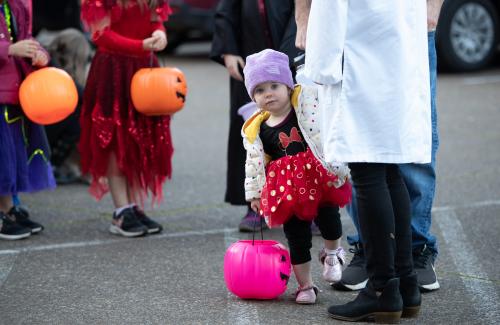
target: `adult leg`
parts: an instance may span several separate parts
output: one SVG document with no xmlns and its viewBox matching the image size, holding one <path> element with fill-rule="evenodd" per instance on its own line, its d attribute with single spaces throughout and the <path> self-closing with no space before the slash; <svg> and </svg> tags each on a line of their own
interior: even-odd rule
<svg viewBox="0 0 500 325">
<path fill-rule="evenodd" d="M 365 254 L 363 249 L 362 238 L 359 228 L 358 211 L 355 188 L 353 186 L 352 191 L 352 195 L 353 199 L 350 204 L 346 206 L 346 210 L 351 218 L 355 227 L 356 233 L 347 236 L 347 242 L 353 247 L 348 250 L 353 253 L 353 257 L 348 265 L 342 273 L 341 280 L 331 285 L 338 290 L 359 290 L 364 288 L 368 280 L 368 276 L 366 270 Z"/>
<path fill-rule="evenodd" d="M 406 184 L 410 197 L 412 215 L 411 219 L 412 237 L 412 246 L 415 253 L 415 263 L 421 287 L 425 290 L 435 290 L 440 287 L 434 271 L 433 264 L 438 252 L 436 237 L 430 233 L 431 223 L 431 210 L 435 193 L 436 177 L 435 173 L 436 155 L 439 144 L 439 139 L 437 125 L 436 94 L 437 74 L 437 59 L 435 45 L 435 31 L 428 32 L 428 45 L 431 99 L 432 143 L 431 164 L 400 164 L 400 171 Z M 357 232 L 356 234 L 347 236 L 348 244 L 355 246 L 353 259 L 343 273 L 341 281 L 334 286 L 338 289 L 356 290 L 364 287 L 366 274 L 363 269 L 364 263 L 364 253 L 362 249 L 362 239 L 360 235 L 356 199 L 346 209 L 352 220 Z M 353 186 L 353 197 L 355 197 L 355 190 Z"/>
<path fill-rule="evenodd" d="M 414 263 L 418 278 L 419 285 L 422 290 L 430 291 L 439 289 L 439 285 L 434 268 L 434 262 L 437 256 L 438 252 L 436 237 L 431 234 L 431 211 L 435 194 L 436 180 L 435 168 L 436 160 L 436 155 L 439 143 L 437 124 L 436 95 L 436 83 L 437 77 L 436 73 L 437 61 L 435 46 L 435 32 L 428 32 L 428 38 L 431 103 L 432 139 L 431 164 L 404 164 L 400 165 L 400 170 L 408 189 L 410 196 L 412 212 L 412 243 L 414 255 Z"/>
<path fill-rule="evenodd" d="M 361 233 L 363 237 L 367 264 L 366 267 L 370 281 L 372 282 L 375 289 L 383 288 L 387 281 L 395 277 L 396 273 L 394 264 L 396 251 L 395 230 L 395 219 L 390 192 L 388 186 L 386 179 L 387 175 L 387 164 L 381 164 L 355 163 L 350 165 L 352 178 L 357 195 L 356 196 L 358 207 L 358 215 Z"/>
<path fill-rule="evenodd" d="M 403 312 L 402 317 L 416 317 L 419 313 L 421 302 L 421 297 L 417 280 L 417 276 L 413 269 L 412 256 L 411 214 L 409 194 L 397 165 L 388 165 L 387 170 L 387 182 L 392 202 L 395 220 L 396 251 L 395 264 L 396 272 L 400 282 L 399 289 L 403 302 Z"/>
<path fill-rule="evenodd" d="M 388 184 L 388 176 L 390 172 L 391 165 L 385 164 L 363 163 L 349 164 L 354 185 L 357 195 L 358 213 L 360 228 L 364 241 L 364 247 L 366 254 L 366 268 L 369 277 L 369 281 L 366 287 L 355 300 L 346 304 L 331 306 L 328 310 L 331 316 L 337 319 L 355 321 L 373 315 L 377 321 L 398 322 L 403 309 L 403 303 L 399 290 L 399 280 L 396 276 L 395 260 L 399 252 L 397 248 L 398 228 L 396 218 L 400 212 L 404 210 L 404 199 L 401 207 L 394 206 L 392 198 L 392 192 L 396 192 L 396 187 Z M 398 188 L 399 193 L 402 198 L 405 192 Z M 409 214 L 407 223 L 409 229 Z M 405 202 L 408 204 L 408 197 Z M 400 180 L 400 185 L 404 186 Z"/>
<path fill-rule="evenodd" d="M 436 179 L 435 169 L 436 159 L 436 154 L 438 149 L 439 143 L 437 124 L 436 95 L 437 65 L 437 60 L 435 46 L 435 32 L 428 32 L 429 62 L 431 101 L 432 141 L 431 164 L 404 164 L 400 165 L 401 172 L 409 191 L 412 207 L 412 241 L 414 249 L 421 249 L 424 245 L 433 252 L 435 256 L 438 252 L 436 238 L 430 233 L 431 223 L 431 210 L 435 193 Z"/>
<path fill-rule="evenodd" d="M 411 217 L 409 194 L 400 173 L 397 165 L 388 165 L 386 171 L 387 186 L 389 190 L 394 216 L 396 247 L 395 264 L 396 274 L 400 277 L 405 277 L 413 274 L 411 239 Z"/>
</svg>

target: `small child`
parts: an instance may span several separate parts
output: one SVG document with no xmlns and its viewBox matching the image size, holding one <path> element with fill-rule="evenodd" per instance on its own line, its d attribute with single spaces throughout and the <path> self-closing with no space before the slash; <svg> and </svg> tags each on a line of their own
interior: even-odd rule
<svg viewBox="0 0 500 325">
<path fill-rule="evenodd" d="M 49 150 L 43 126 L 34 123 L 25 116 L 19 104 L 19 87 L 25 77 L 35 69 L 46 66 L 49 60 L 49 55 L 31 35 L 31 20 L 30 11 L 31 1 L 12 1 L 0 0 L 0 239 L 15 240 L 28 237 L 43 230 L 43 226 L 31 220 L 27 210 L 14 204 L 13 197 L 17 198 L 17 193 L 30 192 L 56 188 L 49 160 Z"/>
<path fill-rule="evenodd" d="M 318 290 L 312 282 L 310 249 L 312 246 L 311 221 L 315 220 L 324 239 L 324 247 L 320 254 L 320 260 L 323 264 L 323 278 L 330 283 L 340 281 L 345 252 L 340 245 L 342 233 L 339 208 L 350 201 L 351 187 L 347 179 L 349 171 L 346 166 L 331 167 L 333 172 L 327 171 L 316 157 L 322 157 L 317 117 L 315 87 L 301 89 L 299 85 L 293 93 L 294 86 L 288 58 L 285 54 L 267 49 L 256 54 L 248 56 L 244 72 L 246 88 L 250 96 L 260 110 L 245 122 L 242 133 L 247 154 L 245 170 L 246 174 L 245 185 L 246 198 L 251 204 L 252 209 L 264 216 L 269 227 L 282 225 L 288 241 L 294 273 L 299 285 L 296 296 L 296 302 L 300 304 L 315 304 Z M 299 103 L 292 110 L 292 100 Z"/>
<path fill-rule="evenodd" d="M 79 143 L 82 173 L 92 175 L 89 192 L 99 201 L 109 190 L 115 208 L 109 229 L 110 233 L 127 237 L 133 237 L 160 233 L 164 227 L 147 216 L 142 209 L 145 200 L 151 193 L 153 203 L 162 201 L 163 193 L 163 185 L 167 179 L 171 177 L 173 148 L 170 129 L 171 115 L 148 116 L 138 112 L 132 102 L 130 92 L 130 84 L 133 76 L 139 69 L 159 65 L 155 52 L 161 51 L 167 46 L 167 38 L 163 23 L 171 9 L 166 0 L 83 0 L 81 7 L 83 21 L 90 31 L 97 49 L 91 64 L 82 101 L 80 121 L 81 131 Z"/>
</svg>

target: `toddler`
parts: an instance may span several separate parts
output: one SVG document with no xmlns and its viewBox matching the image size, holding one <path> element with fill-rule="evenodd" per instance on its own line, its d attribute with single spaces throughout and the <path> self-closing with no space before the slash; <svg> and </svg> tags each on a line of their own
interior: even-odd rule
<svg viewBox="0 0 500 325">
<path fill-rule="evenodd" d="M 320 253 L 320 260 L 323 264 L 323 278 L 330 283 L 340 281 L 345 252 L 340 245 L 342 233 L 339 208 L 350 201 L 351 185 L 347 182 L 348 170 L 346 166 L 332 166 L 327 171 L 318 158 L 322 157 L 316 107 L 317 98 L 314 87 L 294 87 L 288 57 L 283 53 L 267 49 L 256 54 L 248 56 L 244 70 L 245 82 L 248 93 L 260 110 L 246 121 L 242 129 L 242 134 L 247 152 L 245 171 L 245 195 L 253 210 L 260 213 L 265 219 L 269 227 L 282 225 L 288 242 L 294 272 L 299 285 L 296 296 L 296 302 L 300 304 L 315 304 L 318 289 L 313 284 L 310 268 L 312 238 L 310 224 L 314 219 L 319 228 L 324 241 L 324 247 Z"/>
</svg>

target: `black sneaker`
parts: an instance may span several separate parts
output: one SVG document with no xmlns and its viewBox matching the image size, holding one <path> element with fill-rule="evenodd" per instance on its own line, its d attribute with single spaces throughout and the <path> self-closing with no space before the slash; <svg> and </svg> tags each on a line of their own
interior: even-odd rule
<svg viewBox="0 0 500 325">
<path fill-rule="evenodd" d="M 131 207 L 125 209 L 119 214 L 113 213 L 113 218 L 109 230 L 113 234 L 120 235 L 126 237 L 136 237 L 144 235 L 148 232 L 148 228 L 139 222 L 133 208 Z"/>
<path fill-rule="evenodd" d="M 31 235 L 31 229 L 22 226 L 16 223 L 14 219 L 10 216 L 0 212 L 0 238 L 8 240 L 16 240 L 26 238 Z"/>
<path fill-rule="evenodd" d="M 415 271 L 417 274 L 418 284 L 421 291 L 426 292 L 434 291 L 439 289 L 440 287 L 435 271 L 434 264 L 435 257 L 435 253 L 424 245 L 424 247 L 413 251 L 413 262 Z"/>
<path fill-rule="evenodd" d="M 35 234 L 40 232 L 45 228 L 40 224 L 31 220 L 29 214 L 28 210 L 22 207 L 18 206 L 13 206 L 8 213 L 8 215 L 9 215 L 15 219 L 16 223 L 26 228 L 27 228 L 31 229 L 31 233 Z"/>
<path fill-rule="evenodd" d="M 149 218 L 144 212 L 136 206 L 133 207 L 136 216 L 139 222 L 148 228 L 147 232 L 150 234 L 160 233 L 163 229 L 163 227 L 158 223 Z"/>
<path fill-rule="evenodd" d="M 333 284 L 332 283 L 332 287 L 338 290 L 347 291 L 352 291 L 364 289 L 368 280 L 368 276 L 366 270 L 366 263 L 364 253 L 361 244 L 356 244 L 353 248 L 348 249 L 353 255 L 352 259 L 348 266 L 344 270 L 340 281 Z"/>
</svg>

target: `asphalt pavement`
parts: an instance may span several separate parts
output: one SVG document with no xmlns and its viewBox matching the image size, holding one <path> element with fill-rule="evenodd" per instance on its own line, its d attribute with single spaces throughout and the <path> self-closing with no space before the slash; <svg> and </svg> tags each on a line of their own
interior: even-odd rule
<svg viewBox="0 0 500 325">
<path fill-rule="evenodd" d="M 22 196 L 22 201 L 31 210 L 32 218 L 44 224 L 47 229 L 40 234 L 21 241 L 0 241 L 0 324 L 325 324 L 340 323 L 329 318 L 325 309 L 331 304 L 351 301 L 356 293 L 334 291 L 322 280 L 320 263 L 313 260 L 313 278 L 321 290 L 318 303 L 311 306 L 296 306 L 292 296 L 298 284 L 292 279 L 285 294 L 273 301 L 244 301 L 227 292 L 223 277 L 223 259 L 226 248 L 237 239 L 249 239 L 249 234 L 239 233 L 236 227 L 245 210 L 222 203 L 225 187 L 226 147 L 228 128 L 228 77 L 225 69 L 207 60 L 206 46 L 185 48 L 182 55 L 164 57 L 165 65 L 180 67 L 186 75 L 189 89 L 185 108 L 173 117 L 172 128 L 175 149 L 173 179 L 165 185 L 165 199 L 158 208 L 146 207 L 147 212 L 166 227 L 162 234 L 133 239 L 117 237 L 107 233 L 112 211 L 111 199 L 108 195 L 100 202 L 95 202 L 82 184 L 60 186 L 54 191 Z M 424 295 L 420 318 L 413 320 L 402 320 L 401 324 L 500 324 L 500 238 L 500 66 L 483 72 L 471 74 L 440 74 L 438 84 L 438 114 L 440 137 L 437 172 L 438 184 L 433 213 L 433 231 L 438 238 L 440 252 L 436 266 L 441 290 Z M 287 243 L 280 228 L 264 232 L 265 237 Z M 352 233 L 353 226 L 343 210 L 342 218 L 345 234 Z M 312 252 L 314 257 L 321 246 L 321 240 L 315 237 Z"/>
</svg>

